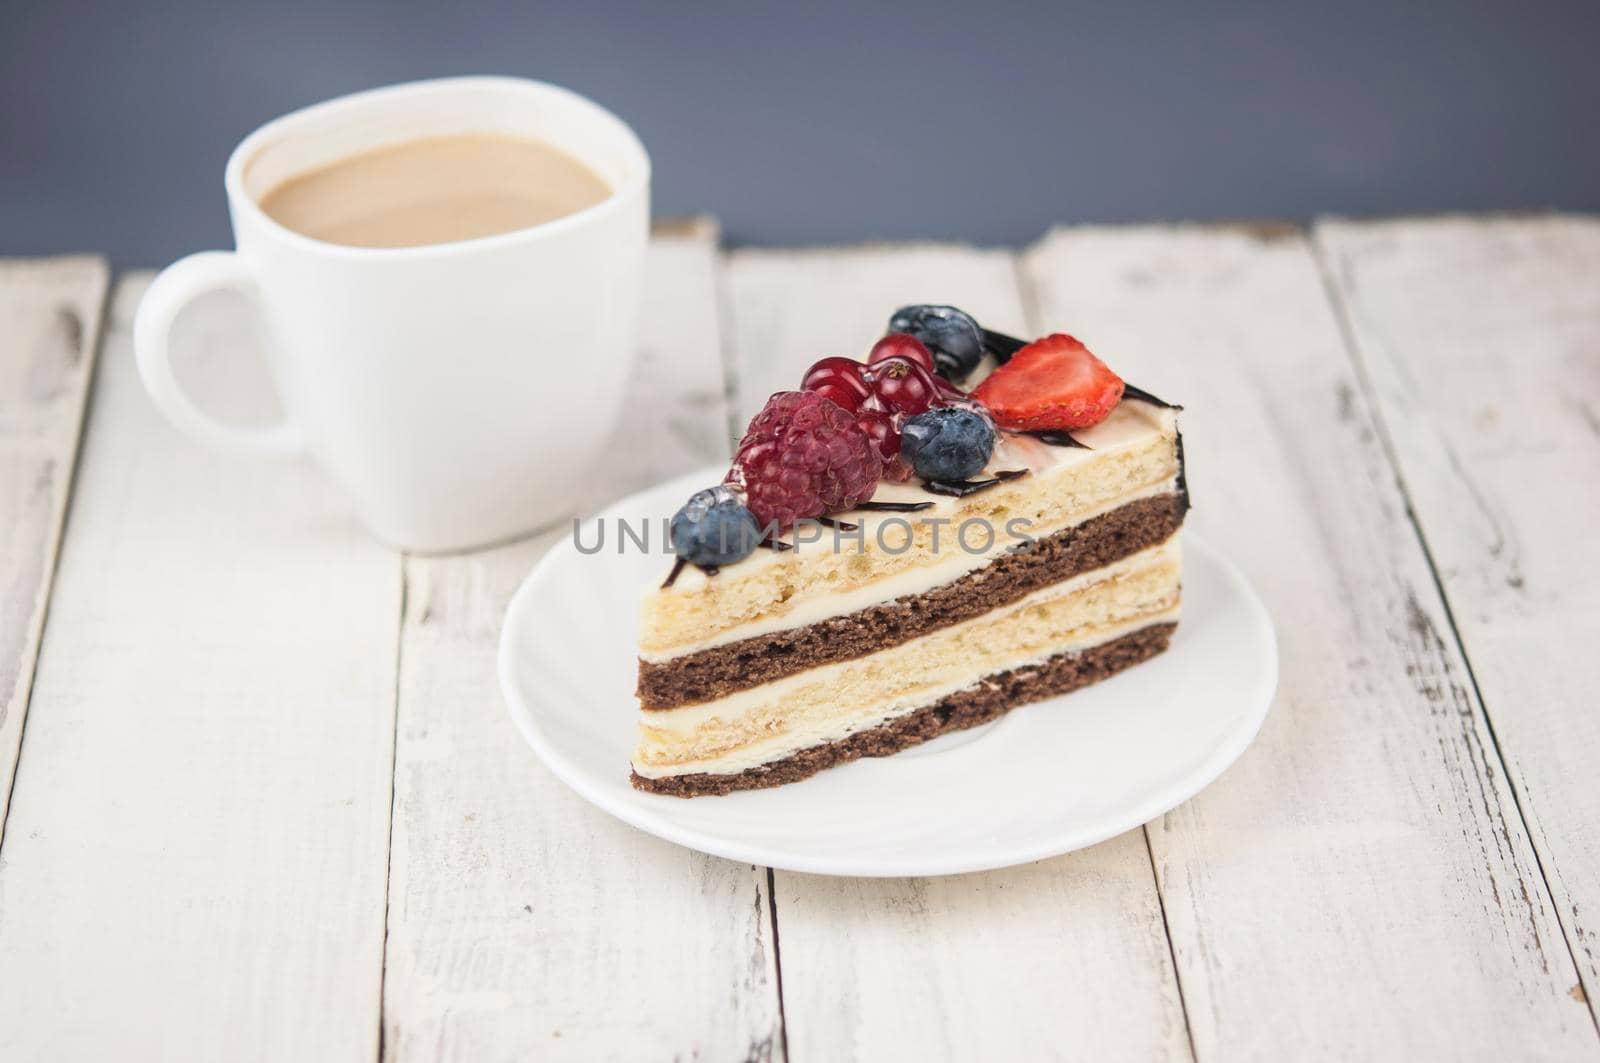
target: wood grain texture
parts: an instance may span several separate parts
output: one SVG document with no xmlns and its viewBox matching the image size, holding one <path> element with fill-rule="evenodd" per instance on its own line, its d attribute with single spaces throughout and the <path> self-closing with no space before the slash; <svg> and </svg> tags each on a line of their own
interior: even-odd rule
<svg viewBox="0 0 1600 1063">
<path fill-rule="evenodd" d="M 0 261 L 0 833 L 3 827 L 22 735 L 63 521 L 71 488 L 83 416 L 98 347 L 101 317 L 109 275 L 105 262 L 96 258 L 65 258 L 52 260 Z"/>
<path fill-rule="evenodd" d="M 504 607 L 533 562 L 569 525 L 537 539 L 469 557 L 407 560 L 385 1001 L 385 1058 L 395 1060 L 780 1059 L 783 1051 L 766 871 L 689 851 L 628 828 L 585 803 L 540 765 L 511 724 L 496 680 L 495 657 Z M 592 485 L 593 506 L 727 455 L 714 228 L 703 226 L 654 240 L 648 257 L 641 354 L 609 460 Z"/>
<path fill-rule="evenodd" d="M 1005 871 L 943 879 L 857 881 L 779 872 L 776 877 L 777 922 L 789 1046 L 800 1059 L 1187 1059 L 1190 1047 L 1144 840 L 1134 832 L 1084 852 Z M 728 286 L 742 424 L 771 391 L 794 388 L 809 362 L 829 353 L 863 357 L 895 308 L 913 302 L 955 302 L 997 330 L 1024 331 L 1026 323 L 1014 258 L 1008 253 L 930 245 L 813 252 L 739 252 L 730 257 Z"/>
<path fill-rule="evenodd" d="M 1600 218 L 1554 217 L 1455 218 L 1319 225 L 1317 234 L 1329 277 L 1347 317 L 1365 377 L 1447 599 L 1584 983 L 1572 989 L 1600 1017 L 1600 760 L 1600 616 L 1593 597 L 1600 586 L 1600 260 Z"/>
<path fill-rule="evenodd" d="M 717 254 L 715 225 L 695 221 L 658 234 L 650 252 L 642 348 L 607 472 L 595 477 L 586 509 L 727 454 L 728 433 L 823 354 L 860 355 L 901 303 L 952 301 L 1002 330 L 1073 330 L 1140 386 L 1185 404 L 1195 530 L 1244 567 L 1278 621 L 1280 693 L 1259 742 L 1215 786 L 1159 821 L 1083 852 L 1002 872 L 926 880 L 845 880 L 768 871 L 692 853 L 618 824 L 575 797 L 539 764 L 508 721 L 493 669 L 502 613 L 525 571 L 568 526 L 470 557 L 402 559 L 371 543 L 313 468 L 208 455 L 164 426 L 137 384 L 127 328 L 144 280 L 118 286 L 64 538 L 60 538 L 107 275 L 95 259 L 0 264 L 0 811 L 18 766 L 0 857 L 0 1059 L 206 1059 L 847 1058 L 1594 1059 L 1600 966 L 1600 810 L 1595 587 L 1600 579 L 1600 222 L 1579 217 L 1323 223 L 1313 245 L 1295 230 L 1148 227 L 1059 231 L 1023 256 L 936 245 Z M 186 377 L 227 417 L 262 422 L 275 416 L 259 366 L 231 359 L 252 341 L 242 305 L 219 298 L 186 319 Z"/>
<path fill-rule="evenodd" d="M 1282 675 L 1276 703 L 1256 744 L 1218 783 L 1149 829 L 1198 1057 L 1204 1060 L 1246 1058 L 1594 1058 L 1598 1044 L 1589 1014 L 1570 994 L 1576 975 L 1434 582 L 1307 243 L 1299 234 L 1154 227 L 1060 231 L 1027 256 L 1025 272 L 1042 318 L 1072 331 L 1143 387 L 1183 403 L 1196 533 L 1221 546 L 1247 573 L 1278 622 Z"/>
<path fill-rule="evenodd" d="M 130 318 L 145 282 L 119 283 L 45 634 L 0 871 L 0 1059 L 371 1060 L 377 1052 L 400 582 L 400 559 L 370 542 L 320 475 L 303 464 L 253 462 L 209 453 L 168 429 L 141 391 L 130 345 Z M 250 339 L 235 307 L 201 303 L 191 310 L 194 331 L 218 360 L 233 357 Z"/>
</svg>

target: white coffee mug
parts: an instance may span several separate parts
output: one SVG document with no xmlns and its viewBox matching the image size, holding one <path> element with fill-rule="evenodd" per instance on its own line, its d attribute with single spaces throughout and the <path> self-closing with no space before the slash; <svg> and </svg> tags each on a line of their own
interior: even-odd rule
<svg viewBox="0 0 1600 1063">
<path fill-rule="evenodd" d="M 309 453 L 349 492 L 362 519 L 377 536 L 396 547 L 419 551 L 452 551 L 505 539 L 565 516 L 618 411 L 633 356 L 639 291 L 648 231 L 650 159 L 634 133 L 614 115 L 581 96 L 553 85 L 513 78 L 471 77 L 396 85 L 329 101 L 276 119 L 245 138 L 227 161 L 225 183 L 237 250 L 190 255 L 160 273 L 138 307 L 134 333 L 140 373 L 154 402 L 177 427 L 208 443 L 263 454 Z M 583 161 L 609 184 L 613 194 L 595 206 L 535 227 L 455 243 L 387 249 L 339 246 L 300 235 L 269 218 L 258 205 L 262 195 L 287 178 L 380 145 L 464 131 L 536 137 Z M 254 302 L 265 328 L 268 362 L 286 413 L 285 423 L 265 430 L 225 425 L 198 409 L 176 381 L 168 345 L 175 319 L 193 298 L 216 289 L 237 290 Z"/>
</svg>

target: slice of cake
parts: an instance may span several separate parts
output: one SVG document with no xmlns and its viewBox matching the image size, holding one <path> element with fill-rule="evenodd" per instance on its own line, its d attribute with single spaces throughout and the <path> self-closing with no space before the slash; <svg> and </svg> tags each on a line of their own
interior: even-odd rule
<svg viewBox="0 0 1600 1063">
<path fill-rule="evenodd" d="M 725 483 L 696 494 L 671 521 L 677 564 L 643 602 L 639 651 L 639 741 L 632 760 L 634 786 L 657 793 L 693 796 L 789 783 L 861 756 L 879 756 L 995 718 L 1009 709 L 1093 683 L 1165 650 L 1177 622 L 1180 580 L 1179 529 L 1188 506 L 1176 407 L 1125 383 L 1076 340 L 1058 333 L 1029 344 L 987 331 L 954 308 L 922 306 L 899 311 L 865 363 L 825 358 L 806 374 L 800 391 L 775 394 L 749 427 Z"/>
</svg>

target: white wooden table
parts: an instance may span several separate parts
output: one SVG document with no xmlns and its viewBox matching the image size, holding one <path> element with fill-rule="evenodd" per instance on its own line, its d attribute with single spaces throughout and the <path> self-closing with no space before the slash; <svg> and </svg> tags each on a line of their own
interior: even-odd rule
<svg viewBox="0 0 1600 1063">
<path fill-rule="evenodd" d="M 522 575 L 561 530 L 485 553 L 440 559 L 396 556 L 368 539 L 314 468 L 212 455 L 177 437 L 146 402 L 131 362 L 129 321 L 148 275 L 117 278 L 93 257 L 0 264 L 0 1059 L 9 1060 L 1030 1059 L 1597 1059 L 1600 1041 L 1600 219 L 1546 216 L 1319 223 L 1316 227 L 1065 228 L 1021 253 L 935 245 L 722 253 L 708 222 L 664 228 L 651 248 L 645 330 L 625 434 L 595 486 L 595 504 L 728 454 L 729 432 L 818 355 L 859 352 L 897 304 L 947 300 L 1013 333 L 1069 327 L 1141 384 L 1185 402 L 1195 527 L 1243 565 L 1279 624 L 1282 685 L 1260 739 L 1219 782 L 1171 814 L 1093 849 L 1003 872 L 926 880 L 856 881 L 791 874 L 704 857 L 631 830 L 575 798 L 536 761 L 506 717 L 492 665 L 502 610 Z M 194 383 L 235 417 L 268 417 L 244 308 L 217 301 L 193 315 Z"/>
</svg>

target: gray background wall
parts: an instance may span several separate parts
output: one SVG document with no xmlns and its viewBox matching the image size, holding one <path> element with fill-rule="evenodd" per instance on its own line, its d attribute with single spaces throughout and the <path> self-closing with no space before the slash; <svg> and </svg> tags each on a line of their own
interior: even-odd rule
<svg viewBox="0 0 1600 1063">
<path fill-rule="evenodd" d="M 609 105 L 637 128 L 656 159 L 658 213 L 714 212 L 732 242 L 804 243 L 921 236 L 1019 244 L 1056 221 L 1196 219 L 1545 207 L 1600 210 L 1600 4 L 1590 2 L 1328 3 L 920 3 L 543 3 L 462 5 L 443 0 L 282 0 L 253 4 L 208 0 L 141 3 L 0 0 L 0 255 L 105 250 L 121 265 L 158 264 L 190 250 L 229 245 L 219 171 L 233 142 L 263 120 L 311 101 L 379 84 L 445 74 L 489 72 L 531 75 L 569 85 Z"/>
</svg>

